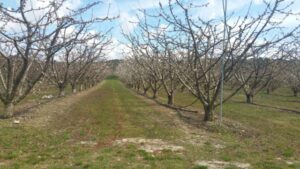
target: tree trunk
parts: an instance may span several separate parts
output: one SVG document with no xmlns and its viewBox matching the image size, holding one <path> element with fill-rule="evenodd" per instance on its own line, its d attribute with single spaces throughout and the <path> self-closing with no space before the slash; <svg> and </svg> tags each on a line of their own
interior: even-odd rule
<svg viewBox="0 0 300 169">
<path fill-rule="evenodd" d="M 76 85 L 75 84 L 71 85 L 72 87 L 72 92 L 73 94 L 77 92 Z"/>
<path fill-rule="evenodd" d="M 185 90 L 185 86 L 182 86 L 180 90 L 182 92 L 186 91 Z"/>
<path fill-rule="evenodd" d="M 267 92 L 268 96 L 270 93 L 270 89 L 268 87 Z"/>
<path fill-rule="evenodd" d="M 297 97 L 298 93 L 298 90 L 294 89 L 293 92 L 294 97 Z"/>
<path fill-rule="evenodd" d="M 174 101 L 173 93 L 169 94 L 168 95 L 168 105 L 173 105 Z"/>
<path fill-rule="evenodd" d="M 152 98 L 155 99 L 157 98 L 157 90 L 153 90 L 153 94 Z"/>
<path fill-rule="evenodd" d="M 148 88 L 144 88 L 143 95 L 146 95 L 148 90 Z"/>
<path fill-rule="evenodd" d="M 214 108 L 212 106 L 208 105 L 206 106 L 204 106 L 205 113 L 204 116 L 204 120 L 205 122 L 212 121 L 213 121 L 213 116 L 214 112 L 213 114 Z"/>
<path fill-rule="evenodd" d="M 66 88 L 62 87 L 60 88 L 59 89 L 59 97 L 61 97 L 65 96 L 65 89 Z"/>
<path fill-rule="evenodd" d="M 253 95 L 249 94 L 246 94 L 246 101 L 248 104 L 252 104 L 253 102 Z"/>
<path fill-rule="evenodd" d="M 74 88 L 72 88 L 72 92 L 74 95 L 77 91 L 76 87 Z"/>
<path fill-rule="evenodd" d="M 137 91 L 139 94 L 140 90 L 140 85 L 137 85 Z"/>
<path fill-rule="evenodd" d="M 4 118 L 8 118 L 13 116 L 13 112 L 14 104 L 12 103 L 7 103 L 6 105 L 5 103 L 4 112 L 0 114 L 1 117 Z"/>
</svg>

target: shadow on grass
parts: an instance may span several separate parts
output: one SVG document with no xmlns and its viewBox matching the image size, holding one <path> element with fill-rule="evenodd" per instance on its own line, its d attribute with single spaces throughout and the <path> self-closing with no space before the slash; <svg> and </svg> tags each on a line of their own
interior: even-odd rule
<svg viewBox="0 0 300 169">
<path fill-rule="evenodd" d="M 294 110 L 283 108 L 273 106 L 260 104 L 254 103 L 252 104 L 254 105 L 264 107 L 275 109 L 282 111 L 289 112 L 293 113 L 300 114 L 300 111 Z"/>
<path fill-rule="evenodd" d="M 56 99 L 57 99 L 57 97 L 53 97 L 53 98 L 46 100 L 45 100 L 41 102 L 36 102 L 21 108 L 19 108 L 13 112 L 13 116 L 0 116 L 0 119 L 8 119 L 16 117 L 21 117 L 30 113 L 32 111 L 29 111 L 40 106 L 48 103 Z"/>
<path fill-rule="evenodd" d="M 247 103 L 243 101 L 232 101 L 232 102 L 240 104 L 253 105 L 262 107 L 275 109 L 278 110 L 292 113 L 299 114 L 300 114 L 300 111 L 290 109 L 278 107 L 268 105 L 255 103 Z M 299 101 L 295 101 L 293 102 L 297 102 Z"/>
<path fill-rule="evenodd" d="M 26 115 L 30 113 L 32 109 L 33 109 L 46 104 L 51 102 L 59 98 L 59 97 L 54 97 L 53 98 L 45 100 L 41 101 L 43 102 L 39 102 L 33 103 L 33 104 L 22 108 L 15 111 L 13 117 L 18 117 Z M 60 98 L 64 98 L 62 97 L 60 97 Z"/>
<path fill-rule="evenodd" d="M 203 113 L 200 113 L 199 111 L 187 109 L 179 107 L 173 106 L 175 105 L 170 105 L 163 103 L 159 101 L 141 93 L 137 92 L 133 90 L 132 91 L 140 95 L 141 96 L 146 98 L 155 102 L 153 105 L 159 105 L 170 109 L 175 110 L 175 111 L 177 115 L 180 119 L 181 120 L 185 123 L 193 126 L 199 128 L 204 126 L 205 124 L 205 122 L 203 120 Z"/>
<path fill-rule="evenodd" d="M 295 96 L 291 95 L 286 95 L 274 93 L 272 94 L 266 94 L 266 93 L 263 95 L 272 96 L 282 97 L 291 98 L 297 98 Z"/>
<path fill-rule="evenodd" d="M 165 107 L 178 111 L 189 112 L 193 113 L 197 113 L 199 112 L 195 110 L 185 109 L 187 108 L 178 107 L 174 105 L 171 105 L 163 103 L 155 99 L 153 99 L 153 98 L 143 94 L 136 92 L 137 93 L 140 95 L 145 97 L 156 102 L 158 104 Z"/>
</svg>

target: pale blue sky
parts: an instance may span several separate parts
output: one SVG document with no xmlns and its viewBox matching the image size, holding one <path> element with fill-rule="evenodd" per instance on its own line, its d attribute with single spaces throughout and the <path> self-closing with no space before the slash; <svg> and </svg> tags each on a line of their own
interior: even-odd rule
<svg viewBox="0 0 300 169">
<path fill-rule="evenodd" d="M 129 33 L 135 29 L 137 20 L 136 16 L 138 9 L 150 9 L 154 12 L 158 5 L 160 1 L 163 5 L 167 5 L 169 0 L 102 0 L 103 3 L 93 8 L 93 14 L 96 16 L 103 16 L 107 15 L 108 9 L 109 6 L 109 16 L 120 16 L 120 18 L 113 22 L 108 22 L 103 25 L 97 25 L 94 29 L 102 30 L 103 29 L 113 28 L 112 35 L 115 47 L 109 55 L 110 58 L 119 58 L 122 56 L 122 52 L 125 46 L 119 43 L 119 41 L 124 41 L 121 34 L 121 29 Z M 202 4 L 207 3 L 209 4 L 207 8 L 195 11 L 195 15 L 201 16 L 205 18 L 217 18 L 222 16 L 222 0 L 183 0 L 188 1 L 195 3 L 200 3 Z M 228 0 L 228 9 L 231 14 L 233 11 L 236 16 L 243 15 L 251 1 L 252 0 Z M 67 7 L 75 9 L 91 2 L 93 2 L 96 0 L 67 0 Z M 259 11 L 263 6 L 262 0 L 253 0 L 253 4 L 252 13 L 259 13 Z M 0 0 L 3 5 L 9 7 L 16 7 L 18 0 Z M 285 24 L 288 28 L 299 23 L 296 16 L 289 18 Z M 300 12 L 300 0 L 294 0 L 294 5 L 290 8 L 295 12 Z M 33 3 L 33 5 L 37 4 L 38 0 L 27 0 Z M 287 3 L 293 1 L 291 0 L 287 0 Z M 49 0 L 42 0 L 47 1 Z"/>
</svg>

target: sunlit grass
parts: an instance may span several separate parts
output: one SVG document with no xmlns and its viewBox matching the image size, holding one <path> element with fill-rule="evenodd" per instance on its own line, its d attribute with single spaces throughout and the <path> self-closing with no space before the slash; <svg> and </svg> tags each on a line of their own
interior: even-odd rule
<svg viewBox="0 0 300 169">
<path fill-rule="evenodd" d="M 196 139 L 205 139 L 203 145 L 193 144 L 183 141 L 186 136 L 169 115 L 155 108 L 155 103 L 146 102 L 118 81 L 116 77 L 111 77 L 97 87 L 96 91 L 82 98 L 68 109 L 63 115 L 56 117 L 46 128 L 17 126 L 12 125 L 10 120 L 0 120 L 0 168 L 58 168 L 93 168 L 97 169 L 126 168 L 180 169 L 187 168 L 205 168 L 205 166 L 195 166 L 195 160 L 215 160 L 250 163 L 252 168 L 266 169 L 281 168 L 300 168 L 299 164 L 288 164 L 287 161 L 299 161 L 300 137 L 300 115 L 286 112 L 271 108 L 245 104 L 243 95 L 239 94 L 225 104 L 224 109 L 225 118 L 242 124 L 247 130 L 244 134 L 240 134 L 241 131 L 234 131 L 225 127 L 211 126 L 204 137 L 200 137 Z M 140 149 L 134 144 L 128 144 L 123 146 L 114 144 L 114 140 L 125 138 L 136 138 L 161 139 L 173 144 L 183 146 L 186 150 L 178 152 L 163 151 L 157 154 L 148 153 Z M 263 104 L 272 103 L 276 104 L 285 98 L 279 92 L 268 96 L 263 92 L 255 99 L 256 103 L 260 99 L 267 99 Z M 195 99 L 190 94 L 177 92 L 174 103 L 188 104 Z M 96 145 L 81 145 L 80 141 L 88 141 L 96 143 Z M 216 141 L 226 146 L 220 149 L 215 147 Z M 159 100 L 164 101 L 164 95 L 161 91 Z M 202 110 L 198 102 L 193 107 Z M 287 93 L 287 98 L 293 100 L 299 100 L 299 98 L 290 98 Z M 297 105 L 292 102 L 294 109 L 297 110 Z M 289 108 L 289 101 L 285 106 Z"/>
</svg>

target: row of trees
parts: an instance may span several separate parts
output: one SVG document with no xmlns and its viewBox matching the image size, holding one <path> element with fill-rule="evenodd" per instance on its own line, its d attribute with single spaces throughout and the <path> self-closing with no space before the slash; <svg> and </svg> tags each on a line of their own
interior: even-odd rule
<svg viewBox="0 0 300 169">
<path fill-rule="evenodd" d="M 0 99 L 5 106 L 5 110 L 1 116 L 8 117 L 13 115 L 13 107 L 27 96 L 38 82 L 45 78 L 55 84 L 60 89 L 60 95 L 64 95 L 64 90 L 67 84 L 71 83 L 74 93 L 76 89 L 76 85 L 89 84 L 93 84 L 99 80 L 104 67 L 103 62 L 103 53 L 110 43 L 110 38 L 107 32 L 102 33 L 91 31 L 92 26 L 113 19 L 108 17 L 98 18 L 89 15 L 92 8 L 101 2 L 94 2 L 75 10 L 66 7 L 69 2 L 65 0 L 39 1 L 34 4 L 29 0 L 19 0 L 17 8 L 12 8 L 6 7 L 0 4 L 0 94 Z"/>
<path fill-rule="evenodd" d="M 76 93 L 78 86 L 81 91 L 84 87 L 92 86 L 104 77 L 106 68 L 105 63 L 104 51 L 110 46 L 111 40 L 106 34 L 89 34 L 91 33 L 83 34 L 81 32 L 81 36 L 78 42 L 76 42 L 66 45 L 58 52 L 56 56 L 51 59 L 50 67 L 46 73 L 46 77 L 50 82 L 56 86 L 59 91 L 59 96 L 64 96 L 66 87 L 70 84 L 72 88 L 72 92 Z M 66 40 L 69 37 L 65 37 Z"/>
<path fill-rule="evenodd" d="M 144 94 L 151 88 L 154 98 L 156 98 L 158 89 L 163 88 L 168 97 L 168 104 L 172 105 L 174 96 L 178 88 L 185 88 L 202 103 L 204 110 L 204 121 L 213 121 L 215 109 L 221 102 L 225 102 L 241 90 L 244 92 L 248 102 L 251 103 L 255 94 L 267 87 L 272 88 L 272 84 L 277 80 L 278 75 L 284 70 L 288 71 L 286 78 L 294 82 L 299 90 L 299 83 L 296 78 L 299 74 L 299 57 L 296 53 L 297 48 L 293 48 L 291 44 L 298 44 L 295 37 L 298 35 L 299 25 L 288 29 L 283 27 L 284 20 L 293 14 L 289 10 L 290 5 L 283 0 L 265 1 L 264 4 L 265 8 L 259 13 L 253 14 L 250 3 L 248 10 L 244 16 L 234 17 L 226 15 L 226 6 L 224 3 L 224 14 L 222 18 L 207 19 L 201 16 L 196 16 L 197 12 L 206 7 L 206 5 L 187 3 L 177 0 L 170 0 L 167 7 L 160 5 L 160 9 L 157 12 L 141 10 L 138 16 L 137 28 L 131 34 L 123 34 L 129 43 L 130 52 L 126 54 L 127 59 L 119 68 L 119 73 L 122 80 L 130 86 L 138 90 L 142 89 Z M 231 90 L 226 90 L 223 100 L 219 99 L 223 81 L 227 86 L 231 86 Z M 291 64 L 297 64 L 292 67 Z"/>
</svg>

